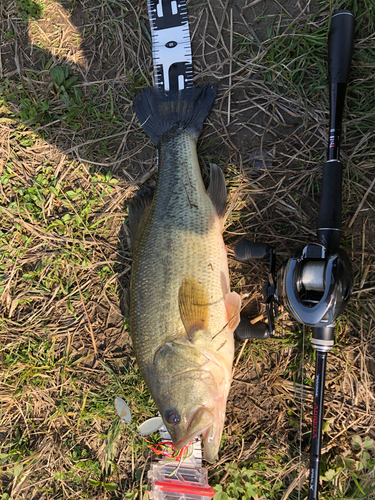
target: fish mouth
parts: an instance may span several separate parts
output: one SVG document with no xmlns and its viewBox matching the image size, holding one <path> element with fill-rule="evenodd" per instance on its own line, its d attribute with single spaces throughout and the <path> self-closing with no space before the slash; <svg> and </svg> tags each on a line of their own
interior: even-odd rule
<svg viewBox="0 0 375 500">
<path fill-rule="evenodd" d="M 213 425 L 214 421 L 214 417 L 210 411 L 206 408 L 201 408 L 195 411 L 187 427 L 188 435 L 178 441 L 175 446 L 176 449 L 180 449 L 190 443 L 193 439 L 202 434 L 204 439 L 205 440 L 209 430 Z"/>
</svg>

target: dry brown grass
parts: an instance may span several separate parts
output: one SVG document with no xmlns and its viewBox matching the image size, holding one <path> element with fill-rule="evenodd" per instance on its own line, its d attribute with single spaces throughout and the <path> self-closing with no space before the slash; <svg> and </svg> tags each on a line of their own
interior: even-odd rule
<svg viewBox="0 0 375 500">
<path fill-rule="evenodd" d="M 25 18 L 26 5 L 11 1 L 1 4 L 0 163 L 0 493 L 17 499 L 88 498 L 141 498 L 140 479 L 145 484 L 150 452 L 129 428 L 121 428 L 112 402 L 117 394 L 129 402 L 136 424 L 155 413 L 155 408 L 139 376 L 131 348 L 123 301 L 131 266 L 127 226 L 127 201 L 142 184 L 154 185 L 156 170 L 154 148 L 140 128 L 131 105 L 141 86 L 152 83 L 152 64 L 146 2 L 83 0 L 63 3 L 37 0 L 43 8 L 41 19 Z M 280 264 L 293 249 L 315 239 L 320 176 L 327 139 L 326 34 L 330 10 L 352 2 L 325 2 L 326 10 L 313 1 L 209 1 L 189 3 L 196 83 L 218 83 L 219 96 L 203 131 L 198 150 L 205 179 L 210 160 L 224 166 L 229 194 L 225 238 L 228 247 L 233 288 L 243 295 L 244 313 L 253 317 L 264 314 L 261 291 L 267 270 L 263 263 L 240 264 L 234 261 L 233 245 L 244 236 L 276 246 Z M 374 205 L 373 52 L 375 43 L 370 16 L 364 6 L 359 13 L 354 60 L 345 121 L 342 157 L 345 167 L 343 243 L 353 264 L 355 281 L 353 297 L 337 328 L 337 344 L 328 361 L 323 464 L 339 474 L 322 486 L 322 498 L 358 495 L 350 474 L 356 472 L 362 489 L 370 488 L 374 480 L 371 468 L 354 471 L 361 451 L 352 447 L 352 435 L 374 438 L 374 255 Z M 302 347 L 302 331 L 285 312 L 279 319 L 276 338 L 267 342 L 252 341 L 238 347 L 220 461 L 211 468 L 211 482 L 231 483 L 233 474 L 225 467 L 232 461 L 254 469 L 260 494 L 275 498 L 298 498 L 298 482 L 306 478 L 311 418 L 313 363 L 308 334 Z M 49 69 L 66 64 L 77 78 L 81 96 L 68 91 L 68 103 L 62 90 L 53 83 Z M 117 483 L 116 492 L 108 491 L 103 484 Z M 88 484 L 88 479 L 99 480 L 103 485 Z"/>
</svg>

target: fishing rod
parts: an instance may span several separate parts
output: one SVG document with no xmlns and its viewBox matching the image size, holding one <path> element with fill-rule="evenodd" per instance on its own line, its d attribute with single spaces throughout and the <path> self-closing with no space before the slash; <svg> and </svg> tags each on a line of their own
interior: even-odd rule
<svg viewBox="0 0 375 500">
<path fill-rule="evenodd" d="M 251 338 L 266 339 L 274 334 L 274 319 L 278 313 L 278 306 L 283 305 L 299 323 L 311 328 L 312 332 L 312 344 L 316 351 L 312 430 L 309 490 L 309 500 L 317 500 L 318 496 L 322 433 L 324 393 L 327 353 L 334 347 L 336 320 L 348 303 L 352 291 L 353 281 L 350 261 L 340 245 L 342 226 L 342 179 L 343 165 L 339 159 L 342 119 L 353 45 L 354 31 L 354 15 L 349 11 L 343 10 L 335 13 L 332 17 L 328 40 L 329 58 L 330 105 L 329 122 L 330 127 L 327 160 L 323 167 L 320 204 L 317 222 L 317 243 L 310 243 L 295 254 L 275 273 L 276 257 L 275 250 L 266 244 L 242 240 L 235 246 L 235 257 L 241 262 L 247 262 L 253 259 L 270 258 L 269 271 L 264 293 L 267 313 L 268 323 L 251 324 L 248 318 L 243 318 L 235 333 L 241 340 Z"/>
</svg>

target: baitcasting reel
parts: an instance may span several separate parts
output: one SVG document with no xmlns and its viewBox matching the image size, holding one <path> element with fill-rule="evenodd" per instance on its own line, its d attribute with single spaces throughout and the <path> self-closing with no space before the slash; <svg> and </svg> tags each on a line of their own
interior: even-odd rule
<svg viewBox="0 0 375 500">
<path fill-rule="evenodd" d="M 297 251 L 276 273 L 275 269 L 276 261 L 276 251 L 267 244 L 252 242 L 248 240 L 242 240 L 235 246 L 235 258 L 241 262 L 248 262 L 253 259 L 270 259 L 268 275 L 264 290 L 268 323 L 258 323 L 252 324 L 248 318 L 242 317 L 235 334 L 242 340 L 251 338 L 266 339 L 274 334 L 274 320 L 278 313 L 278 306 L 282 305 L 290 312 L 297 321 L 307 326 L 319 329 L 318 339 L 313 335 L 312 344 L 328 351 L 333 345 L 334 323 L 346 306 L 351 294 L 353 282 L 351 267 L 349 260 L 345 252 L 341 248 L 334 252 L 328 252 L 324 246 L 316 243 L 311 243 L 301 250 Z"/>
</svg>

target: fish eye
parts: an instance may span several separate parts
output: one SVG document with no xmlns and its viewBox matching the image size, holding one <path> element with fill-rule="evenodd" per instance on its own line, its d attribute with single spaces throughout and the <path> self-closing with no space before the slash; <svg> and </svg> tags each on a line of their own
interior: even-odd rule
<svg viewBox="0 0 375 500">
<path fill-rule="evenodd" d="M 180 417 L 179 413 L 175 410 L 169 410 L 165 412 L 165 418 L 168 423 L 174 425 L 178 424 L 180 421 Z"/>
</svg>

